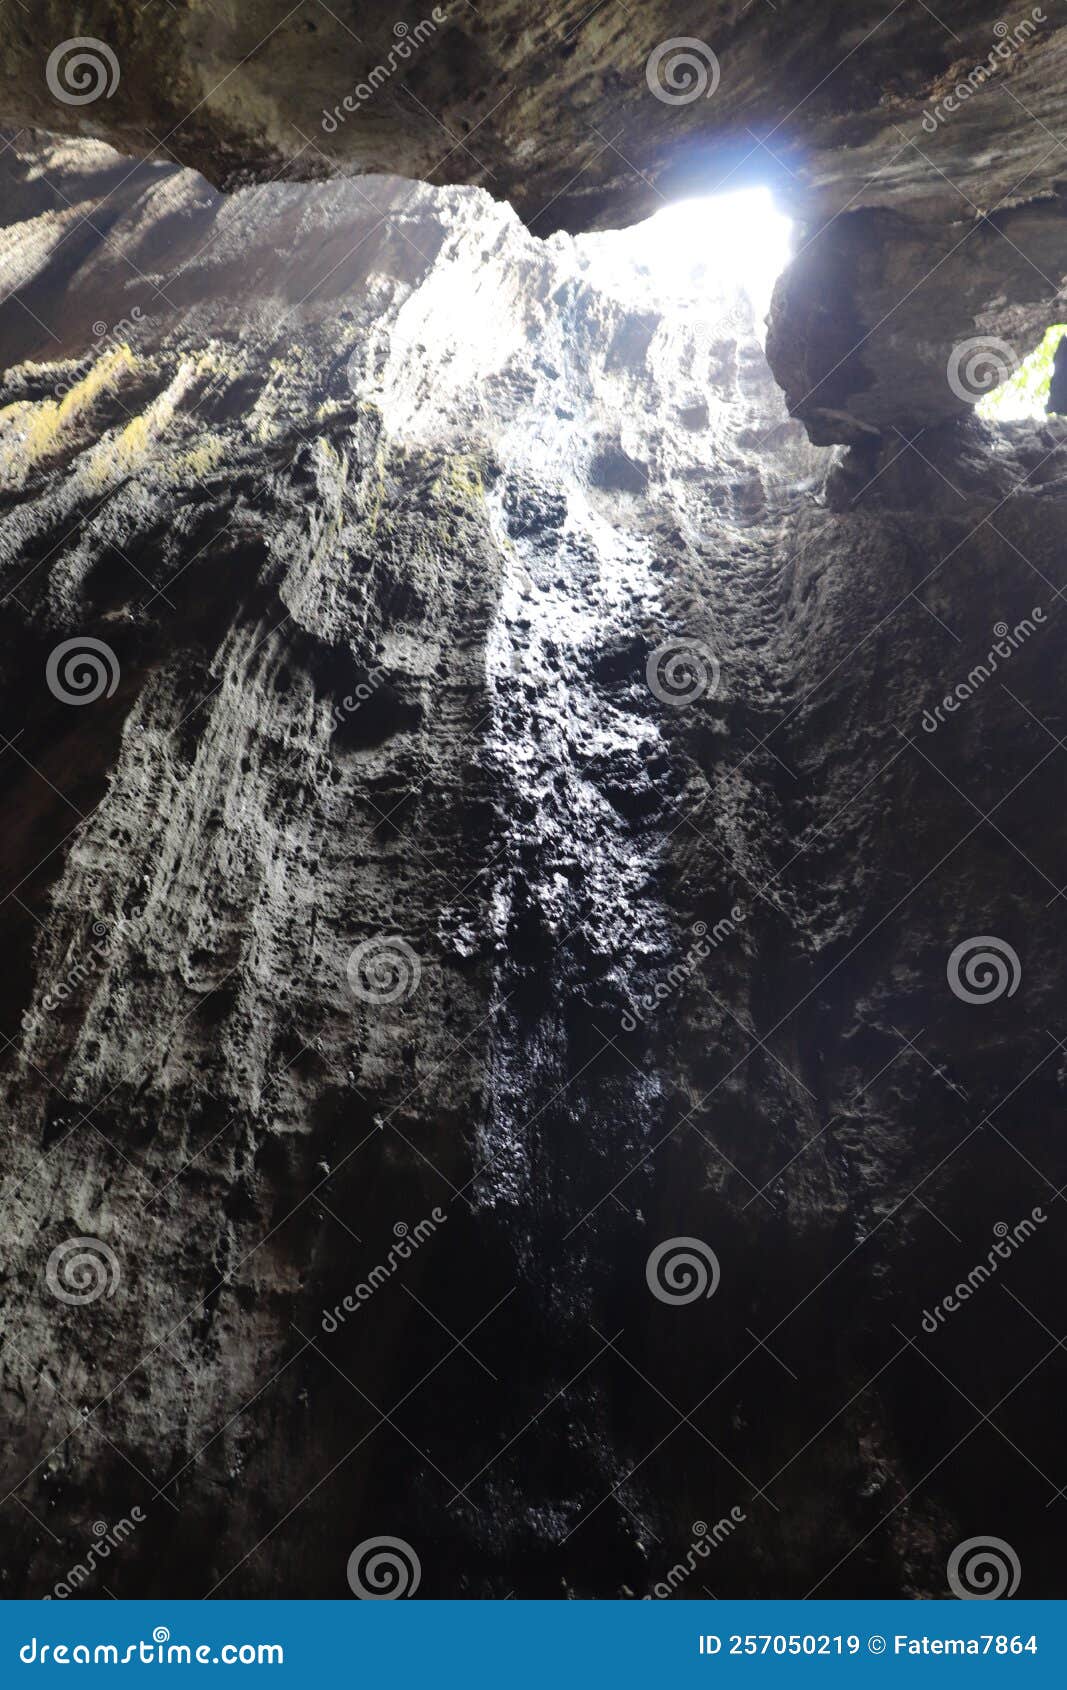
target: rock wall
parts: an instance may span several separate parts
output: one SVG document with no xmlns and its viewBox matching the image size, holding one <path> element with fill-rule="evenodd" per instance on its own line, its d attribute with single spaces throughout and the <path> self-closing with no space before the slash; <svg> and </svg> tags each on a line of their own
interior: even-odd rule
<svg viewBox="0 0 1067 1690">
<path fill-rule="evenodd" d="M 876 429 L 843 458 L 810 447 L 772 380 L 746 299 L 699 281 L 668 296 L 612 237 L 537 239 L 485 192 L 376 179 L 218 193 L 171 163 L 128 164 L 92 141 L 5 152 L 0 414 L 5 980 L 2 1341 L 7 1594 L 344 1597 L 359 1586 L 352 1552 L 380 1537 L 400 1539 L 423 1596 L 942 1595 L 952 1547 L 979 1534 L 1009 1541 L 1031 1596 L 1059 1595 L 1061 1326 L 1064 1038 L 1056 1001 L 1064 919 L 1062 549 L 1066 427 L 940 422 L 908 448 Z"/>
</svg>

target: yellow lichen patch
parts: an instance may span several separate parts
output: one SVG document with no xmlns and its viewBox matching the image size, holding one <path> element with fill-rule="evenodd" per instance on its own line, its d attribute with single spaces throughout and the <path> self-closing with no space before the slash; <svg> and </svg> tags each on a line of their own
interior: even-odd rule
<svg viewBox="0 0 1067 1690">
<path fill-rule="evenodd" d="M 440 496 L 454 495 L 469 501 L 480 501 L 484 499 L 485 493 L 480 467 L 477 459 L 468 454 L 459 454 L 449 459 L 434 483 L 434 492 Z"/>
<path fill-rule="evenodd" d="M 115 386 L 123 374 L 136 372 L 137 359 L 126 344 L 108 350 L 61 398 L 34 402 L 19 401 L 0 410 L 0 435 L 4 439 L 0 451 L 0 466 L 13 478 L 21 477 L 38 462 L 62 447 L 63 437 L 88 412 L 99 395 Z"/>
<path fill-rule="evenodd" d="M 191 448 L 176 455 L 168 461 L 168 470 L 174 479 L 182 480 L 188 477 L 202 478 L 217 468 L 224 458 L 227 444 L 220 435 L 209 435 Z"/>
<path fill-rule="evenodd" d="M 121 371 L 134 372 L 137 368 L 137 360 L 128 345 L 122 343 L 107 352 L 63 398 L 58 404 L 57 427 L 61 427 L 87 409 L 99 393 L 112 386 Z"/>
<path fill-rule="evenodd" d="M 285 413 L 285 397 L 292 389 L 299 376 L 299 366 L 293 361 L 273 356 L 267 366 L 269 374 L 257 402 L 253 430 L 254 436 L 259 442 L 266 444 L 281 438 L 287 431 L 290 425 Z"/>
<path fill-rule="evenodd" d="M 190 387 L 213 363 L 209 353 L 196 358 L 185 360 L 169 384 L 140 415 L 132 417 L 123 429 L 106 437 L 95 446 L 89 456 L 86 472 L 96 482 L 106 482 L 118 474 L 128 474 L 146 454 L 172 420 L 178 406 Z"/>
</svg>

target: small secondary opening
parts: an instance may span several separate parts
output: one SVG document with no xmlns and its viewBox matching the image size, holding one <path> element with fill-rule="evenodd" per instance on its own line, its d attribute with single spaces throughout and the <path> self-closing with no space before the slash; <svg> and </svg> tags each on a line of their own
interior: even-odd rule
<svg viewBox="0 0 1067 1690">
<path fill-rule="evenodd" d="M 1023 360 L 1009 377 L 976 405 L 977 414 L 985 419 L 998 422 L 1039 418 L 1049 413 L 1067 414 L 1067 345 L 1063 345 L 1067 332 L 1067 323 L 1050 326 L 1039 345 Z"/>
</svg>

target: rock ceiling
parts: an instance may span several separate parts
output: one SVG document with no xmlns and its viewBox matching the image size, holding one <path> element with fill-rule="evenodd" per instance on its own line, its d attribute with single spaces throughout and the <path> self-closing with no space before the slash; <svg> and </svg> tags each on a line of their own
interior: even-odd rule
<svg viewBox="0 0 1067 1690">
<path fill-rule="evenodd" d="M 769 356 L 792 409 L 819 443 L 862 441 L 957 415 L 968 406 L 945 380 L 953 349 L 978 333 L 1006 340 L 1021 355 L 1054 319 L 1063 272 L 1067 49 L 1062 0 L 1008 14 L 993 0 L 942 0 L 935 11 L 918 0 L 778 1 L 625 4 L 567 0 L 532 10 L 526 0 L 406 7 L 282 0 L 143 5 L 130 0 L 48 5 L 0 12 L 0 119 L 10 127 L 101 137 L 130 155 L 193 165 L 216 185 L 379 172 L 481 187 L 510 202 L 537 235 L 627 224 L 682 195 L 770 180 L 805 230 L 802 254 L 779 294 Z"/>
</svg>

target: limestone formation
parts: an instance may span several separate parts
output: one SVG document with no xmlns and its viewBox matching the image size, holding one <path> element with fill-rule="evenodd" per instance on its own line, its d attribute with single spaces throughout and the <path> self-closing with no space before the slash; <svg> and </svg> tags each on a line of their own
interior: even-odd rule
<svg viewBox="0 0 1067 1690">
<path fill-rule="evenodd" d="M 1002 37 L 991 7 L 677 6 L 458 9 L 333 133 L 315 126 L 388 51 L 394 16 L 349 7 L 63 5 L 0 11 L 0 114 L 20 133 L 0 156 L 0 695 L 3 701 L 4 1153 L 0 1171 L 4 1589 L 7 1596 L 351 1597 L 367 1543 L 398 1538 L 417 1562 L 419 1597 L 943 1596 L 952 1548 L 983 1533 L 1012 1545 L 1027 1597 L 1062 1596 L 1064 1161 L 1064 609 L 1067 418 L 985 423 L 967 387 L 990 336 L 1017 359 L 1061 317 L 1059 9 L 965 97 L 951 94 Z M 676 191 L 775 172 L 800 250 L 776 289 L 766 346 L 749 298 L 688 261 L 667 277 L 627 224 Z M 120 62 L 115 93 L 79 108 L 50 97 L 44 65 L 64 38 L 99 35 Z M 715 45 L 721 76 L 713 96 L 671 106 L 645 78 L 656 44 L 687 33 Z"/>
</svg>

